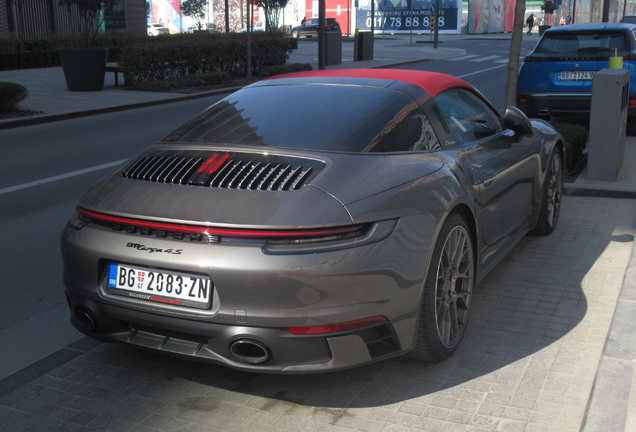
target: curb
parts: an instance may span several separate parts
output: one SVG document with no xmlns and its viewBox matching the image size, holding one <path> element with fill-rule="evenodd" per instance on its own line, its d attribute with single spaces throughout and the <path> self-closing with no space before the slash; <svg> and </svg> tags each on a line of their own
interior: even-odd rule
<svg viewBox="0 0 636 432">
<path fill-rule="evenodd" d="M 589 398 L 580 432 L 594 432 L 603 430 L 612 431 L 633 431 L 636 424 L 636 393 L 634 389 L 634 379 L 636 375 L 636 334 L 633 330 L 633 318 L 636 314 L 636 244 L 634 244 L 612 318 L 611 325 L 604 344 L 604 348 L 597 368 L 592 389 Z M 628 236 L 632 238 L 617 241 L 634 241 L 633 236 Z"/>
<path fill-rule="evenodd" d="M 636 191 L 619 190 L 599 189 L 594 189 L 586 187 L 579 187 L 572 185 L 574 186 L 564 186 L 563 191 L 565 195 L 573 196 L 590 197 L 617 198 L 636 199 Z"/>
<path fill-rule="evenodd" d="M 0 120 L 0 130 L 36 125 L 65 120 L 115 112 L 165 104 L 170 103 L 183 101 L 221 94 L 233 92 L 243 87 L 233 87 L 223 89 L 213 90 L 165 99 L 102 108 L 57 114 L 48 114 L 5 120 Z"/>
<path fill-rule="evenodd" d="M 165 99 L 130 104 L 80 111 L 56 114 L 48 114 L 25 117 L 16 119 L 0 120 L 0 130 L 37 125 L 59 121 L 91 116 L 115 112 L 160 105 L 169 103 L 178 102 L 237 91 L 244 86 L 239 86 L 197 93 Z M 415 59 L 407 61 L 373 66 L 367 68 L 386 68 L 428 61 L 433 59 Z"/>
</svg>

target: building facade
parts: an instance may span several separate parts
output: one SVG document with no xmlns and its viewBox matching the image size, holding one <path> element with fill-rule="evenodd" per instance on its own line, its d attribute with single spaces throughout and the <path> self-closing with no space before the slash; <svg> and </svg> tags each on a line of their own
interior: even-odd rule
<svg viewBox="0 0 636 432">
<path fill-rule="evenodd" d="M 52 36 L 61 36 L 72 33 L 74 28 L 77 24 L 77 14 L 73 10 L 69 11 L 66 7 L 61 6 L 59 0 L 0 0 L 0 37 L 14 36 L 23 39 L 46 38 Z M 145 0 L 120 0 L 119 4 L 105 17 L 102 31 L 123 32 L 138 35 L 146 34 L 146 7 Z"/>
</svg>

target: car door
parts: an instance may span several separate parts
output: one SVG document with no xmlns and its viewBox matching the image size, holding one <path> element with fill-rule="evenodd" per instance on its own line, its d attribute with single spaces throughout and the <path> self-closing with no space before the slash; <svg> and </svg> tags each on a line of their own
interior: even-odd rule
<svg viewBox="0 0 636 432">
<path fill-rule="evenodd" d="M 307 19 L 304 25 L 300 30 L 301 35 L 306 36 L 310 36 L 317 35 L 318 24 L 318 20 L 317 18 Z"/>
<path fill-rule="evenodd" d="M 485 244 L 492 245 L 503 239 L 516 233 L 531 216 L 534 192 L 537 183 L 540 163 L 537 150 L 530 139 L 521 139 L 512 131 L 504 128 L 501 116 L 477 94 L 465 89 L 455 88 L 446 91 L 437 96 L 435 100 L 452 134 L 458 142 L 451 144 L 462 146 L 457 154 L 459 163 L 471 182 L 479 191 L 481 215 L 480 221 Z"/>
</svg>

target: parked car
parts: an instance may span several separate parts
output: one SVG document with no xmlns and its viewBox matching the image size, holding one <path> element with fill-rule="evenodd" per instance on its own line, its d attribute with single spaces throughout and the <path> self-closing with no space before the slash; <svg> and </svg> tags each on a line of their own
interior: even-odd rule
<svg viewBox="0 0 636 432">
<path fill-rule="evenodd" d="M 199 26 L 195 23 L 186 28 L 186 32 L 191 33 L 198 30 L 213 32 L 217 32 L 218 31 L 216 25 L 213 23 L 201 23 L 201 27 L 199 30 Z"/>
<path fill-rule="evenodd" d="M 620 22 L 625 23 L 632 23 L 636 24 L 636 15 L 626 15 L 621 18 Z"/>
<path fill-rule="evenodd" d="M 609 66 L 609 57 L 614 56 L 616 52 L 623 58 L 623 67 L 630 72 L 630 86 L 628 116 L 628 133 L 636 135 L 636 25 L 627 23 L 587 23 L 561 26 L 546 30 L 533 52 L 526 56 L 519 74 L 517 92 L 517 106 L 526 114 L 531 117 L 571 116 L 587 119 L 590 115 L 592 83 L 594 73 Z"/>
<path fill-rule="evenodd" d="M 264 31 L 266 30 L 265 21 L 254 21 L 252 25 L 252 31 L 255 32 L 260 31 Z M 241 32 L 247 32 L 247 27 L 243 27 L 240 31 Z"/>
<path fill-rule="evenodd" d="M 299 26 L 293 27 L 291 30 L 291 36 L 295 38 L 299 38 L 300 36 L 304 36 L 308 38 L 314 36 L 318 36 L 319 18 L 310 18 L 305 20 L 305 22 Z M 326 23 L 325 27 L 326 31 L 340 31 L 341 28 L 336 18 L 326 18 Z"/>
<path fill-rule="evenodd" d="M 169 28 L 161 24 L 157 23 L 149 23 L 151 24 L 147 24 L 147 32 L 149 36 L 156 36 L 162 34 L 170 34 L 170 32 Z"/>
<path fill-rule="evenodd" d="M 477 91 L 463 80 L 440 73 L 389 69 L 302 71 L 263 80 L 227 96 L 92 187 L 81 199 L 62 235 L 63 281 L 73 326 L 93 338 L 133 345 L 256 372 L 303 373 L 339 370 L 404 354 L 418 360 L 441 361 L 454 354 L 467 327 L 475 286 L 527 232 L 549 235 L 556 227 L 561 207 L 564 140 L 546 121 L 529 119 L 513 106 L 503 116 Z M 323 101 L 347 101 L 330 105 L 326 111 Z"/>
</svg>

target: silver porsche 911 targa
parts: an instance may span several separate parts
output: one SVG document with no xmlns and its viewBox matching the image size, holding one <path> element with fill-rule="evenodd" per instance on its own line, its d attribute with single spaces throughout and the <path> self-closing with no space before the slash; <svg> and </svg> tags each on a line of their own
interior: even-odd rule
<svg viewBox="0 0 636 432">
<path fill-rule="evenodd" d="M 546 121 L 530 120 L 513 106 L 502 116 L 472 86 L 459 79 L 439 73 L 386 69 L 382 70 L 331 70 L 288 74 L 261 81 L 226 97 L 92 187 L 81 199 L 62 236 L 63 280 L 74 327 L 91 337 L 143 347 L 251 371 L 289 373 L 333 371 L 401 355 L 428 361 L 441 361 L 454 354 L 466 329 L 474 287 L 528 231 L 545 236 L 556 228 L 561 204 L 564 151 L 563 139 Z"/>
</svg>

